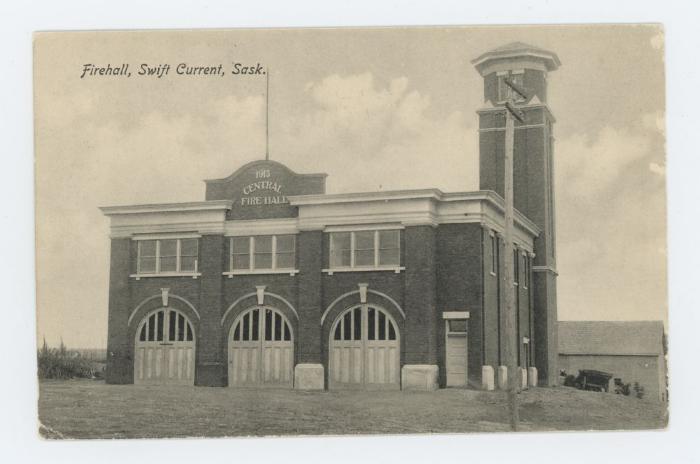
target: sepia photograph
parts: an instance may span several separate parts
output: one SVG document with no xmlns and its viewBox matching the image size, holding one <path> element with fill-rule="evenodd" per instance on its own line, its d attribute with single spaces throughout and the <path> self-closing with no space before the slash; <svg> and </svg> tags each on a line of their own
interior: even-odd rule
<svg viewBox="0 0 700 464">
<path fill-rule="evenodd" d="M 661 24 L 547 25 L 38 31 L 33 37 L 36 287 L 37 434 L 45 440 L 433 434 L 627 430 L 665 430 L 670 399 L 667 267 L 665 32 Z"/>
</svg>

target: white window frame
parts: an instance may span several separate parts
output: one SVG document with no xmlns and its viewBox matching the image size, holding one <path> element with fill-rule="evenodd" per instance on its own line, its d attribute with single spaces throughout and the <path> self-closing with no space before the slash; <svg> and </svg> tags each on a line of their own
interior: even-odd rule
<svg viewBox="0 0 700 464">
<path fill-rule="evenodd" d="M 297 234 L 284 234 L 245 235 L 229 236 L 229 271 L 222 273 L 232 279 L 234 275 L 267 274 L 287 274 L 294 276 L 300 272 L 296 267 L 297 257 L 296 247 L 297 243 Z M 290 268 L 277 268 L 277 240 L 278 236 L 292 236 L 294 239 L 294 266 Z M 271 268 L 255 269 L 255 241 L 256 237 L 264 237 L 272 237 L 272 246 L 271 250 L 272 256 L 272 261 Z M 248 238 L 248 245 L 249 269 L 233 269 L 233 239 Z"/>
<path fill-rule="evenodd" d="M 522 252 L 524 273 L 523 276 L 523 287 L 524 289 L 528 289 L 530 285 L 530 266 L 529 257 L 526 252 Z"/>
<path fill-rule="evenodd" d="M 392 271 L 398 274 L 406 268 L 400 265 L 401 259 L 401 232 L 402 228 L 396 227 L 387 228 L 381 227 L 379 228 L 342 230 L 332 230 L 328 232 L 329 236 L 329 268 L 321 270 L 329 275 L 333 275 L 335 272 L 380 271 Z M 380 254 L 379 239 L 379 234 L 386 231 L 392 231 L 399 234 L 398 248 L 399 254 L 399 264 L 381 265 L 379 261 Z M 355 264 L 356 240 L 355 235 L 359 232 L 373 232 L 374 260 L 374 264 L 359 266 Z M 350 266 L 333 266 L 332 262 L 333 248 L 333 233 L 350 233 Z"/>
<path fill-rule="evenodd" d="M 147 236 L 139 237 L 134 237 L 133 241 L 137 241 L 136 273 L 129 276 L 138 280 L 144 277 L 175 277 L 184 276 L 191 277 L 195 279 L 202 274 L 198 271 L 198 256 L 194 261 L 194 271 L 181 271 L 181 240 L 187 240 L 192 239 L 197 240 L 197 253 L 199 254 L 200 246 L 199 239 L 200 235 L 188 235 L 186 236 L 161 236 L 151 237 Z M 176 240 L 176 271 L 160 271 L 161 262 L 160 264 L 161 256 L 160 252 L 162 240 Z M 141 272 L 141 243 L 145 241 L 155 241 L 156 246 L 155 257 L 155 271 L 151 272 Z"/>
<path fill-rule="evenodd" d="M 497 275 L 498 267 L 498 256 L 499 248 L 498 239 L 493 231 L 489 231 L 489 243 L 491 255 L 491 259 L 489 265 L 490 269 L 489 271 L 490 275 L 495 277 Z"/>
</svg>

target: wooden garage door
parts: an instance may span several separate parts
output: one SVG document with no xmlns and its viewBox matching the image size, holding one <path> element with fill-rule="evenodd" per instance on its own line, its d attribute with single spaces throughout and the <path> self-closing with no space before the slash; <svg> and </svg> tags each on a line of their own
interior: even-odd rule
<svg viewBox="0 0 700 464">
<path fill-rule="evenodd" d="M 400 389 L 400 345 L 398 328 L 392 318 L 381 308 L 369 305 L 361 305 L 347 310 L 338 317 L 331 328 L 329 348 L 330 367 L 329 388 L 337 388 Z"/>
<path fill-rule="evenodd" d="M 195 346 L 194 332 L 190 322 L 186 316 L 177 310 L 163 308 L 148 314 L 142 321 L 136 332 L 134 369 L 134 384 L 145 384 L 194 385 Z"/>
<path fill-rule="evenodd" d="M 293 365 L 294 361 L 293 340 L 293 334 L 288 320 L 280 311 L 269 307 L 256 307 L 245 312 L 238 317 L 232 326 L 229 338 L 229 386 L 272 386 L 291 387 L 293 382 Z"/>
</svg>

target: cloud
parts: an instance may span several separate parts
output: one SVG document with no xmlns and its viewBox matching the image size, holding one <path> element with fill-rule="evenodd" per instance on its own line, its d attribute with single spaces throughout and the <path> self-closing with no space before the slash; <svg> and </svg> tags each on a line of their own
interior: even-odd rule
<svg viewBox="0 0 700 464">
<path fill-rule="evenodd" d="M 637 131 L 606 128 L 591 138 L 576 134 L 558 141 L 555 148 L 556 168 L 557 232 L 559 279 L 559 315 L 561 319 L 658 319 L 666 314 L 666 224 L 664 168 L 657 152 L 659 145 L 658 114 L 645 116 L 645 127 Z"/>
<path fill-rule="evenodd" d="M 385 85 L 379 85 L 371 73 L 346 76 L 332 75 L 317 82 L 307 84 L 305 88 L 313 105 L 307 114 L 286 122 L 283 132 L 283 144 L 288 156 L 306 167 L 318 170 L 319 164 L 329 175 L 329 185 L 340 191 L 375 190 L 379 188 L 398 188 L 439 187 L 445 189 L 477 189 L 478 177 L 475 169 L 477 157 L 476 148 L 477 133 L 466 122 L 464 114 L 459 111 L 448 114 L 437 114 L 429 97 L 411 89 L 409 80 L 405 77 L 394 78 Z M 455 172 L 465 172 L 465 177 L 445 176 L 445 169 Z"/>
<path fill-rule="evenodd" d="M 51 102 L 66 109 L 58 119 L 53 111 L 41 111 L 51 119 L 41 121 L 43 134 L 38 151 L 43 154 L 37 161 L 37 232 L 39 279 L 39 334 L 62 335 L 72 346 L 99 346 L 105 343 L 106 330 L 62 332 L 56 328 L 80 326 L 81 320 L 94 320 L 95 326 L 105 328 L 109 253 L 106 220 L 96 207 L 104 205 L 190 201 L 204 198 L 204 178 L 224 177 L 249 160 L 263 158 L 265 151 L 265 98 L 261 96 L 228 96 L 205 101 L 206 110 L 169 111 L 166 103 L 161 107 L 145 104 L 143 108 L 133 108 L 125 124 L 120 108 L 107 106 L 97 96 L 81 97 L 65 96 Z M 476 132 L 466 124 L 463 113 L 435 114 L 430 98 L 410 88 L 408 78 L 398 77 L 381 86 L 370 72 L 347 76 L 331 75 L 305 86 L 311 107 L 283 123 L 273 142 L 277 158 L 299 172 L 327 171 L 334 191 L 352 191 L 437 186 L 447 190 L 476 188 Z M 90 286 L 77 291 L 72 282 L 75 269 L 90 277 Z M 465 172 L 454 181 L 446 173 Z M 58 342 L 49 336 L 49 343 Z"/>
<path fill-rule="evenodd" d="M 265 126 L 263 96 L 219 97 L 201 101 L 201 107 L 174 110 L 153 105 L 153 100 L 126 115 L 91 97 L 50 101 L 67 109 L 59 117 L 48 109 L 37 113 L 50 115 L 51 119 L 37 122 L 44 136 L 38 141 L 37 178 L 37 264 L 41 272 L 39 282 L 39 332 L 63 335 L 72 346 L 100 346 L 106 338 L 109 248 L 107 221 L 97 209 L 97 205 L 190 201 L 204 198 L 204 178 L 224 177 L 247 161 L 265 156 Z M 663 113 L 647 113 L 640 120 L 643 131 L 604 129 L 592 136 L 576 134 L 558 140 L 555 151 L 560 287 L 560 316 L 591 318 L 659 315 L 658 307 L 665 304 L 665 263 L 659 250 L 665 250 L 665 209 L 663 157 L 658 155 L 658 137 L 663 135 Z M 419 92 L 404 75 L 380 82 L 371 72 L 342 76 L 335 73 L 300 87 L 305 106 L 278 123 L 271 141 L 272 157 L 300 172 L 328 172 L 328 193 L 435 187 L 448 191 L 478 190 L 478 135 L 471 113 L 441 111 L 428 94 Z M 80 326 L 83 320 L 93 320 L 100 330 L 57 333 L 63 328 Z M 78 289 L 71 280 L 78 268 L 91 282 Z"/>
<path fill-rule="evenodd" d="M 99 101 L 88 104 L 81 99 L 66 112 L 64 120 L 54 117 L 40 123 L 48 125 L 38 147 L 36 182 L 37 229 L 38 307 L 37 329 L 40 340 L 44 334 L 50 344 L 56 344 L 61 335 L 70 346 L 104 346 L 106 339 L 109 255 L 108 220 L 98 211 L 98 206 L 199 200 L 205 198 L 202 179 L 223 176 L 221 166 L 235 167 L 240 164 L 235 155 L 259 159 L 264 152 L 264 99 L 260 97 L 228 98 L 212 102 L 205 117 L 186 112 L 169 114 L 159 109 L 140 112 L 127 125 L 101 112 Z M 81 330 L 86 320 L 93 321 L 92 330 Z"/>
<path fill-rule="evenodd" d="M 596 197 L 607 192 L 617 180 L 627 172 L 632 164 L 648 155 L 651 145 L 650 138 L 643 134 L 617 130 L 610 128 L 604 128 L 597 136 L 592 139 L 579 134 L 575 134 L 558 142 L 555 149 L 558 186 L 558 190 L 567 192 L 573 196 L 588 197 Z"/>
</svg>

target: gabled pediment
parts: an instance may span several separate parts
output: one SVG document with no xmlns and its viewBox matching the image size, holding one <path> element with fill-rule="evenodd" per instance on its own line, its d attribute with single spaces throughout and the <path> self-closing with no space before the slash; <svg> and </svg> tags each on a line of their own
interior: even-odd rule
<svg viewBox="0 0 700 464">
<path fill-rule="evenodd" d="M 206 200 L 231 200 L 233 205 L 229 214 L 229 219 L 257 219 L 279 217 L 292 217 L 296 215 L 296 209 L 290 205 L 287 197 L 294 195 L 325 194 L 325 180 L 327 175 L 323 173 L 301 174 L 295 172 L 286 166 L 276 161 L 266 160 L 257 160 L 249 163 L 236 170 L 226 178 L 205 180 L 206 186 Z"/>
</svg>

